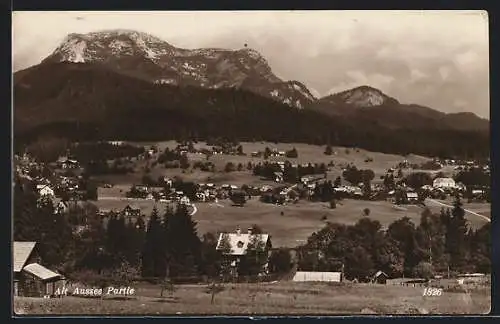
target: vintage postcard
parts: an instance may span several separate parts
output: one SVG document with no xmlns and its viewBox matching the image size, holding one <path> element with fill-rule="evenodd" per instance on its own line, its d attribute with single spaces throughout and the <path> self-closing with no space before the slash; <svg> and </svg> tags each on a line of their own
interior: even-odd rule
<svg viewBox="0 0 500 324">
<path fill-rule="evenodd" d="M 12 276 L 13 313 L 17 316 L 54 315 L 338 315 L 487 314 L 491 307 L 491 207 L 488 13 L 481 11 L 259 11 L 43 12 L 13 11 L 13 191 Z"/>
</svg>

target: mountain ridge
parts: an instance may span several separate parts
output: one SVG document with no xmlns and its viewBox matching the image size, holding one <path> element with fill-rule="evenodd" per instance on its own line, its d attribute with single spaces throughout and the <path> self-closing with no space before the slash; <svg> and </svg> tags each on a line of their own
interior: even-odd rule
<svg viewBox="0 0 500 324">
<path fill-rule="evenodd" d="M 14 142 L 24 143 L 48 136 L 62 137 L 74 140 L 107 140 L 120 138 L 124 140 L 149 141 L 176 139 L 206 139 L 217 137 L 247 141 L 297 142 L 323 145 L 329 142 L 333 145 L 365 148 L 369 150 L 388 153 L 456 156 L 460 154 L 470 156 L 489 154 L 489 133 L 446 128 L 438 123 L 418 123 L 410 118 L 410 122 L 388 127 L 384 121 L 364 116 L 343 116 L 333 117 L 311 109 L 293 109 L 287 105 L 246 90 L 233 88 L 205 89 L 199 87 L 156 84 L 109 69 L 98 63 L 63 63 L 41 64 L 14 74 Z M 365 109 L 376 113 L 381 106 Z"/>
<path fill-rule="evenodd" d="M 406 112 L 396 112 L 400 115 L 408 114 L 426 119 L 439 119 L 448 127 L 451 122 L 460 122 L 473 125 L 473 129 L 489 130 L 489 121 L 476 115 L 451 116 L 434 109 L 414 104 L 402 104 L 396 99 L 371 86 L 363 85 L 334 94 L 316 98 L 304 84 L 296 80 L 282 80 L 275 75 L 265 57 L 257 51 L 246 47 L 235 50 L 219 48 L 209 48 L 187 49 L 176 47 L 159 37 L 143 32 L 127 29 L 110 29 L 80 34 L 82 33 L 70 33 L 41 64 L 52 62 L 99 63 L 122 74 L 146 80 L 157 84 L 186 85 L 210 89 L 229 88 L 244 89 L 299 109 L 312 109 L 333 116 L 343 116 L 366 115 L 382 120 L 394 112 L 394 105 L 399 107 Z M 378 115 L 374 116 L 374 112 L 360 109 L 378 107 Z M 454 128 L 467 127 L 453 124 Z"/>
<path fill-rule="evenodd" d="M 81 34 L 71 33 L 63 41 L 42 63 L 53 62 L 62 62 L 85 63 L 97 62 L 105 65 L 109 68 L 153 82 L 158 83 L 180 85 L 190 85 L 215 89 L 223 87 L 242 88 L 281 102 L 300 109 L 316 99 L 303 84 L 298 81 L 282 80 L 274 75 L 267 61 L 258 51 L 248 48 L 233 50 L 214 48 L 186 49 L 178 48 L 159 38 L 146 33 L 130 30 L 117 29 Z"/>
</svg>

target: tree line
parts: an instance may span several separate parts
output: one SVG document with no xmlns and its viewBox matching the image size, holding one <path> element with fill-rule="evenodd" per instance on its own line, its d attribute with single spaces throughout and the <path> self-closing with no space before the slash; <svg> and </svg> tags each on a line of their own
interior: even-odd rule
<svg viewBox="0 0 500 324">
<path fill-rule="evenodd" d="M 313 271 L 340 271 L 340 265 L 344 265 L 344 273 L 347 279 L 355 279 L 367 282 L 376 271 L 383 271 L 391 277 L 407 277 L 428 278 L 438 273 L 445 275 L 449 272 L 453 273 L 474 272 L 491 273 L 491 249 L 490 222 L 476 230 L 471 229 L 467 223 L 461 202 L 457 198 L 452 209 L 444 209 L 436 215 L 427 209 L 422 212 L 420 224 L 414 224 L 407 216 L 390 224 L 387 229 L 382 229 L 381 223 L 365 216 L 354 225 L 330 223 L 321 230 L 312 234 L 307 243 L 299 248 L 299 269 Z"/>
<path fill-rule="evenodd" d="M 133 219 L 122 214 L 111 213 L 106 219 L 102 217 L 95 206 L 91 204 L 77 205 L 71 207 L 67 214 L 55 213 L 55 207 L 50 199 L 40 199 L 34 190 L 24 187 L 17 178 L 15 187 L 14 204 L 14 241 L 36 241 L 44 265 L 56 269 L 71 279 L 87 281 L 97 278 L 122 282 L 140 279 L 157 281 L 166 278 L 187 278 L 198 280 L 202 277 L 217 278 L 220 273 L 227 272 L 228 265 L 223 257 L 223 251 L 216 249 L 218 238 L 216 233 L 206 232 L 200 239 L 194 222 L 187 207 L 183 205 L 168 207 L 162 215 L 157 208 L 153 209 L 146 222 L 143 216 Z M 264 262 L 260 251 L 249 251 L 250 259 L 240 265 L 241 274 L 256 275 L 259 267 Z M 287 266 L 274 265 L 273 269 L 287 269 Z M 255 233 L 262 233 L 258 226 L 254 226 Z"/>
<path fill-rule="evenodd" d="M 366 118 L 353 119 L 329 116 L 312 109 L 290 109 L 289 106 L 241 89 L 224 89 L 210 90 L 193 87 L 156 86 L 143 81 L 104 71 L 93 65 L 71 66 L 58 64 L 41 67 L 37 73 L 49 73 L 53 80 L 60 80 L 39 88 L 46 92 L 48 87 L 60 94 L 56 100 L 46 101 L 46 93 L 31 89 L 28 95 L 23 87 L 17 86 L 14 92 L 16 101 L 15 135 L 17 144 L 32 142 L 42 134 L 79 141 L 92 140 L 112 140 L 116 139 L 138 141 L 183 140 L 206 140 L 210 138 L 223 138 L 236 143 L 240 141 L 254 142 L 261 141 L 356 147 L 378 152 L 400 154 L 414 153 L 428 156 L 473 158 L 490 156 L 489 133 L 446 129 L 416 129 L 409 125 L 405 128 L 387 128 Z M 35 103 L 38 109 L 31 109 Z"/>
</svg>

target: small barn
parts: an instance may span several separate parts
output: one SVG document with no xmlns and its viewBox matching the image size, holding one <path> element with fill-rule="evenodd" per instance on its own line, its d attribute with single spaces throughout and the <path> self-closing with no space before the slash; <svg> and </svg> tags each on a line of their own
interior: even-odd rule
<svg viewBox="0 0 500 324">
<path fill-rule="evenodd" d="M 63 286 L 63 277 L 59 274 L 41 265 L 41 259 L 36 249 L 36 242 L 31 242 L 15 241 L 13 245 L 13 280 L 14 296 L 20 296 L 41 297 L 47 295 L 53 295 L 58 287 Z"/>
<path fill-rule="evenodd" d="M 386 284 L 389 277 L 385 272 L 381 271 L 377 271 L 374 275 L 372 279 L 372 283 L 382 284 Z"/>
<path fill-rule="evenodd" d="M 406 198 L 407 202 L 411 204 L 412 203 L 417 203 L 419 200 L 418 194 L 415 192 L 407 192 L 406 194 Z"/>
<path fill-rule="evenodd" d="M 56 294 L 56 290 L 64 286 L 63 282 L 64 282 L 62 275 L 48 269 L 37 263 L 33 263 L 26 265 L 23 269 L 25 279 L 24 284 L 24 292 L 32 296 L 45 296 L 47 295 L 52 296 Z"/>
</svg>

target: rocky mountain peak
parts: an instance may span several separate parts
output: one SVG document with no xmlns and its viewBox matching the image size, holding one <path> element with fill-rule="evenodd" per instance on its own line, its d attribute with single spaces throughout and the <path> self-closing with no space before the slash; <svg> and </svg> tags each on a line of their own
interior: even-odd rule
<svg viewBox="0 0 500 324">
<path fill-rule="evenodd" d="M 349 106 L 357 108 L 362 108 L 375 107 L 389 104 L 390 105 L 396 105 L 400 103 L 397 100 L 387 95 L 378 89 L 365 85 L 351 89 L 347 90 L 321 98 L 320 101 L 324 103 L 332 104 L 342 106 Z"/>
<path fill-rule="evenodd" d="M 160 38 L 139 31 L 118 29 L 80 34 L 69 34 L 65 39 L 44 62 L 101 63 L 105 66 L 119 72 L 158 84 L 188 85 L 214 89 L 223 88 L 242 88 L 281 102 L 297 108 L 302 108 L 315 99 L 304 85 L 296 81 L 283 81 L 274 74 L 266 59 L 257 51 L 247 47 L 237 50 L 219 49 L 215 48 L 187 49 L 176 48 Z"/>
<path fill-rule="evenodd" d="M 358 87 L 335 94 L 333 96 L 342 101 L 347 105 L 351 105 L 355 107 L 369 107 L 380 106 L 386 104 L 398 104 L 397 100 L 388 96 L 378 89 L 365 85 Z"/>
</svg>

